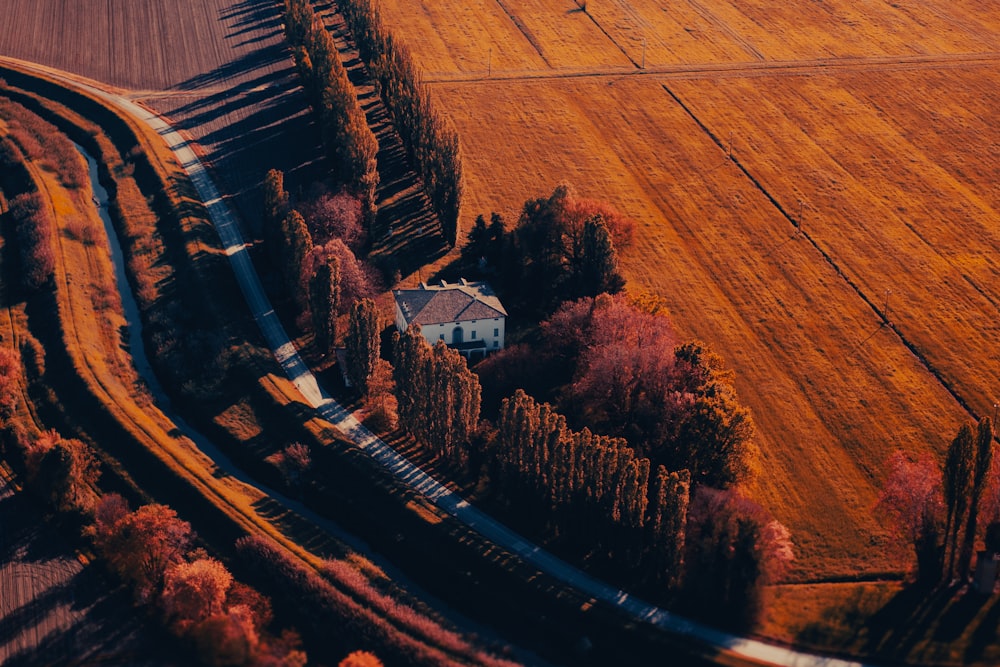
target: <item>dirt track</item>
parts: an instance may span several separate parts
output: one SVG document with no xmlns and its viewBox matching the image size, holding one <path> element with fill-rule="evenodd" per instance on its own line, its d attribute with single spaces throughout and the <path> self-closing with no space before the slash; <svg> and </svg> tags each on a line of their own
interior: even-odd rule
<svg viewBox="0 0 1000 667">
<path fill-rule="evenodd" d="M 423 80 L 429 84 L 482 82 L 604 78 L 625 76 L 641 78 L 670 79 L 700 79 L 822 75 L 844 71 L 854 72 L 875 71 L 884 72 L 960 68 L 980 66 L 995 67 L 1000 60 L 1000 53 L 938 54 L 907 56 L 879 56 L 833 59 L 806 59 L 785 61 L 708 63 L 685 65 L 657 65 L 646 68 L 626 67 L 582 68 L 561 68 L 557 70 L 510 70 L 475 75 L 453 72 L 433 72 L 426 75 Z"/>
</svg>

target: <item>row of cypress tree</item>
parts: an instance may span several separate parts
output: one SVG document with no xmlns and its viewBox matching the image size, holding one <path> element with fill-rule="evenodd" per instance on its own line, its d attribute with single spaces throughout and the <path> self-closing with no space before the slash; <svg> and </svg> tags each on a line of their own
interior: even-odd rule
<svg viewBox="0 0 1000 667">
<path fill-rule="evenodd" d="M 495 488 L 509 498 L 517 498 L 552 516 L 560 530 L 577 532 L 571 539 L 595 539 L 603 541 L 617 564 L 632 566 L 648 564 L 645 570 L 657 583 L 675 585 L 678 581 L 684 546 L 684 534 L 691 482 L 688 470 L 672 472 L 660 465 L 651 477 L 650 459 L 637 457 L 624 439 L 594 434 L 587 428 L 577 432 L 568 428 L 565 418 L 554 411 L 549 404 L 537 402 L 520 389 L 513 396 L 503 401 L 497 425 L 497 440 L 487 451 L 487 464 L 492 469 Z"/>
<path fill-rule="evenodd" d="M 416 65 L 407 48 L 395 38 L 383 24 L 372 0 L 344 0 L 338 6 L 357 42 L 361 57 L 370 69 L 382 98 L 390 112 L 407 151 L 417 166 L 427 194 L 440 219 L 445 237 L 451 246 L 456 244 L 463 183 L 462 160 L 457 132 L 445 118 L 436 111 L 427 91 L 421 84 Z"/>
<path fill-rule="evenodd" d="M 370 229 L 376 210 L 375 192 L 379 182 L 377 165 L 378 141 L 370 128 L 354 87 L 350 81 L 332 37 L 319 17 L 315 15 L 309 0 L 285 0 L 285 28 L 286 36 L 294 51 L 295 61 L 310 103 L 319 116 L 323 146 L 334 169 L 336 179 L 360 196 L 365 219 Z"/>
</svg>

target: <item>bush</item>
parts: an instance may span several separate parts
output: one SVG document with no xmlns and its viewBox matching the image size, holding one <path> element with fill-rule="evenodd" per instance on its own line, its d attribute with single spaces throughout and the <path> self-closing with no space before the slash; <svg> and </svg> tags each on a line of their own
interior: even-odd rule
<svg viewBox="0 0 1000 667">
<path fill-rule="evenodd" d="M 31 291 L 36 291 L 49 284 L 53 277 L 55 269 L 54 240 L 54 225 L 47 202 L 36 192 L 18 195 L 10 203 L 10 211 L 14 221 L 21 264 L 21 278 L 22 286 Z"/>
</svg>

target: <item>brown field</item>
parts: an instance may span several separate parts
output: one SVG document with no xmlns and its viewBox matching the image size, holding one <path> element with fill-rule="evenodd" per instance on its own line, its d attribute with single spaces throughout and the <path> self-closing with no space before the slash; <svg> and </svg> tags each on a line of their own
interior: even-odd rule
<svg viewBox="0 0 1000 667">
<path fill-rule="evenodd" d="M 309 168 L 320 152 L 284 43 L 277 3 L 266 0 L 168 0 L 151 1 L 115 0 L 97 5 L 63 0 L 5 2 L 4 19 L 0 24 L 0 53 L 75 73 L 128 91 L 129 96 L 164 114 L 199 143 L 227 194 L 233 195 L 245 218 L 255 222 L 259 205 L 254 190 L 268 168 L 278 168 L 290 173 L 293 185 L 316 176 Z"/>
<path fill-rule="evenodd" d="M 806 2 L 766 3 L 759 0 L 687 0 L 665 6 L 648 0 L 591 0 L 583 13 L 574 0 L 436 0 L 382 0 L 383 15 L 414 50 L 441 108 L 448 110 L 462 137 L 467 179 L 463 225 L 493 209 L 515 218 L 522 202 L 569 181 L 581 195 L 609 200 L 638 221 L 636 242 L 623 255 L 629 281 L 663 295 L 681 332 L 710 342 L 737 372 L 739 391 L 756 416 L 763 465 L 753 493 L 792 528 L 799 560 L 790 578 L 797 583 L 899 575 L 905 567 L 871 509 L 887 455 L 895 448 L 941 452 L 963 419 L 989 414 L 1000 393 L 997 260 L 1000 195 L 1000 5 L 994 0 L 921 0 L 905 3 Z M 87 11 L 66 0 L 18 0 L 0 27 L 0 53 L 48 64 L 120 86 L 180 123 L 208 150 L 228 194 L 243 194 L 269 165 L 293 171 L 315 158 L 315 146 L 293 138 L 308 136 L 270 1 L 111 1 L 102 12 Z M 252 217 L 253 198 L 242 197 L 241 209 Z M 881 318 L 888 289 L 890 327 Z M 785 637 L 780 618 L 768 631 Z"/>
<path fill-rule="evenodd" d="M 941 452 L 963 419 L 991 413 L 999 368 L 997 210 L 1000 13 L 996 4 L 928 2 L 902 4 L 713 2 L 590 2 L 586 15 L 570 0 L 541 8 L 533 2 L 436 3 L 433 11 L 404 0 L 383 3 L 386 17 L 414 50 L 438 99 L 460 129 L 468 175 L 463 224 L 493 209 L 515 218 L 521 203 L 568 181 L 584 196 L 606 198 L 638 221 L 637 242 L 623 254 L 628 278 L 666 298 L 681 332 L 710 342 L 737 372 L 739 392 L 755 413 L 763 461 L 755 494 L 791 528 L 799 551 L 795 582 L 898 574 L 904 568 L 872 509 L 885 458 L 895 448 Z M 599 30 L 578 42 L 545 41 L 550 32 L 572 35 L 583 17 Z M 492 77 L 486 78 L 484 54 L 493 40 Z M 880 326 L 887 289 L 892 327 Z M 645 36 L 647 72 L 639 70 Z M 802 235 L 792 222 L 804 218 Z M 731 140 L 735 162 L 726 159 Z"/>
</svg>

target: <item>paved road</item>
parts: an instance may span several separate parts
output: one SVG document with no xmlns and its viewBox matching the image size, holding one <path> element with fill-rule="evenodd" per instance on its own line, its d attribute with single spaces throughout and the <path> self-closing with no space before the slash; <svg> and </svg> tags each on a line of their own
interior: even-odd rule
<svg viewBox="0 0 1000 667">
<path fill-rule="evenodd" d="M 190 177 L 216 228 L 250 308 L 268 343 L 287 375 L 310 405 L 323 417 L 405 483 L 424 494 L 440 507 L 487 538 L 544 572 L 587 595 L 618 607 L 632 616 L 674 634 L 703 642 L 709 646 L 752 661 L 795 667 L 862 667 L 862 663 L 804 653 L 719 631 L 678 616 L 596 579 L 552 555 L 473 506 L 425 473 L 368 430 L 323 389 L 300 356 L 285 331 L 267 297 L 249 256 L 234 213 L 225 202 L 188 141 L 156 114 L 123 97 L 82 82 L 78 78 L 59 76 L 66 83 L 83 89 L 122 109 L 148 125 L 162 136 Z M 52 70 L 18 62 L 16 64 L 57 76 Z"/>
</svg>

